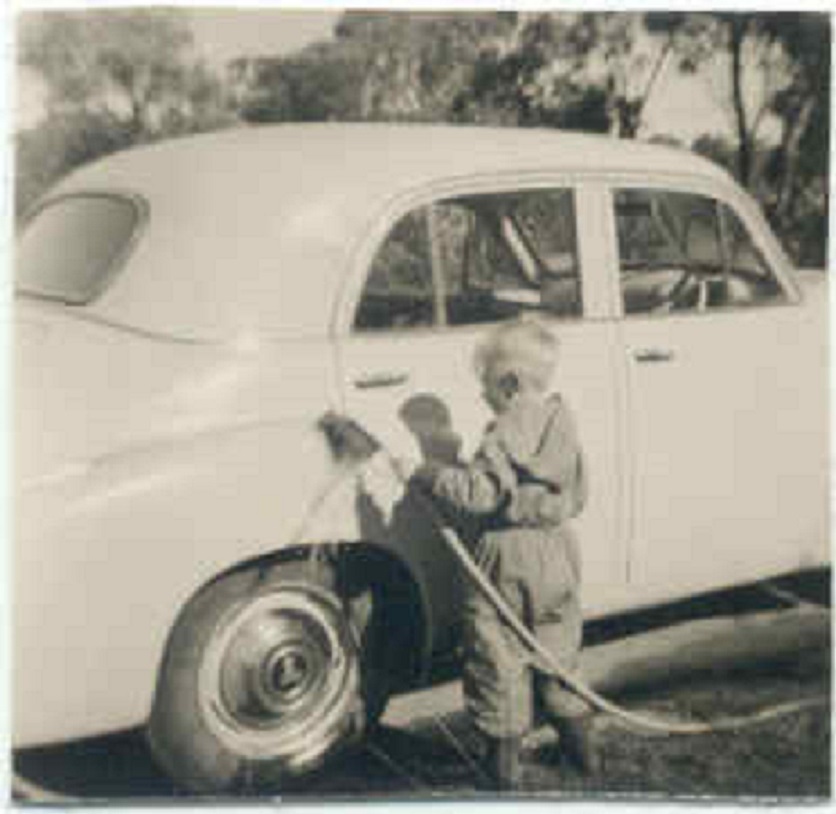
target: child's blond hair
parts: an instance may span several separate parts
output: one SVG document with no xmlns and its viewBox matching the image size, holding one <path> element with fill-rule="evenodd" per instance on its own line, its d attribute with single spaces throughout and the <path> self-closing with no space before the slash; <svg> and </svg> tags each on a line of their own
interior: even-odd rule
<svg viewBox="0 0 836 814">
<path fill-rule="evenodd" d="M 477 347 L 474 356 L 474 368 L 478 378 L 483 378 L 490 369 L 495 375 L 515 374 L 521 389 L 544 392 L 549 385 L 557 362 L 558 340 L 537 318 L 526 316 L 503 324 L 492 330 Z"/>
</svg>

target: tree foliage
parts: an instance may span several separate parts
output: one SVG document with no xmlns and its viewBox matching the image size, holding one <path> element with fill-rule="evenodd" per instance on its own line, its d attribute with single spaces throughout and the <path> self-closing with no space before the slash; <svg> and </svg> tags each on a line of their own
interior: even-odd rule
<svg viewBox="0 0 836 814">
<path fill-rule="evenodd" d="M 348 11 L 337 26 L 334 40 L 286 57 L 241 61 L 236 67 L 237 79 L 248 78 L 241 92 L 243 116 L 252 121 L 355 119 L 378 121 L 446 121 L 517 126 L 546 126 L 608 132 L 627 137 L 635 136 L 640 128 L 642 111 L 674 39 L 674 33 L 647 28 L 641 14 L 591 13 L 405 13 Z M 655 46 L 650 53 L 639 53 L 635 46 L 642 31 Z"/>
<path fill-rule="evenodd" d="M 192 56 L 192 36 L 182 13 L 162 9 L 123 9 L 76 12 L 32 12 L 21 17 L 19 63 L 41 79 L 45 90 L 46 119 L 37 128 L 17 134 L 17 209 L 21 212 L 43 189 L 75 166 L 121 148 L 174 135 L 215 129 L 234 120 L 221 81 Z"/>
<path fill-rule="evenodd" d="M 715 57 L 719 49 L 727 54 L 729 107 L 732 111 L 736 141 L 733 150 L 734 160 L 730 167 L 740 181 L 756 194 L 797 263 L 824 266 L 828 214 L 830 27 L 828 18 L 821 14 L 785 12 L 759 13 L 746 12 L 685 15 L 678 25 L 690 26 L 689 50 L 683 53 L 682 68 L 696 71 L 701 64 Z M 764 121 L 770 117 L 779 124 L 780 136 L 775 145 L 764 145 L 760 130 Z M 747 92 L 747 83 L 757 82 L 760 93 Z M 706 136 L 700 146 L 705 150 L 711 143 Z M 728 164 L 728 144 L 722 162 Z"/>
</svg>

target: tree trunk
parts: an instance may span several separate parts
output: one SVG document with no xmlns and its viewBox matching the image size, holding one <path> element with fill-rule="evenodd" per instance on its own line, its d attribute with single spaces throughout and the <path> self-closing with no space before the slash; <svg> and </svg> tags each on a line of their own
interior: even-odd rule
<svg viewBox="0 0 836 814">
<path fill-rule="evenodd" d="M 738 172 L 740 182 L 745 186 L 749 186 L 751 179 L 752 149 L 743 94 L 742 81 L 743 66 L 742 61 L 742 50 L 749 22 L 747 15 L 734 14 L 730 23 L 730 41 L 732 80 L 732 92 L 738 142 Z"/>
<path fill-rule="evenodd" d="M 783 172 L 774 213 L 781 223 L 787 217 L 793 197 L 793 190 L 795 183 L 800 154 L 800 145 L 807 128 L 815 107 L 815 98 L 807 97 L 804 102 L 799 112 L 790 120 L 786 122 L 786 135 L 782 143 Z"/>
<path fill-rule="evenodd" d="M 629 109 L 622 120 L 619 135 L 623 138 L 636 138 L 641 127 L 643 118 L 643 114 L 653 90 L 657 82 L 673 53 L 674 37 L 674 31 L 667 35 L 666 41 L 657 58 L 646 86 L 640 96 L 628 104 Z"/>
</svg>

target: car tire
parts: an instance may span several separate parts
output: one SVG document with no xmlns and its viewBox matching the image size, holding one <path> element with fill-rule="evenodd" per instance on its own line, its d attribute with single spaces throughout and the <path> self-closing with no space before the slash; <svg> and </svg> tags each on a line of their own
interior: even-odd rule
<svg viewBox="0 0 836 814">
<path fill-rule="evenodd" d="M 216 794 L 282 787 L 319 766 L 326 758 L 362 736 L 367 719 L 359 641 L 344 604 L 335 591 L 334 569 L 327 561 L 308 560 L 282 564 L 267 571 L 252 568 L 230 573 L 205 587 L 186 605 L 171 634 L 160 671 L 147 733 L 155 760 L 179 784 L 192 792 Z M 373 717 L 380 704 L 376 692 L 375 696 Z"/>
</svg>

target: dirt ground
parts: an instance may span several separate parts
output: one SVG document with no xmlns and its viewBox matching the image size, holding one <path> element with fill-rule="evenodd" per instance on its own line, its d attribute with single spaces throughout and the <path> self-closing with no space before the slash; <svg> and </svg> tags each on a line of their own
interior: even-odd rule
<svg viewBox="0 0 836 814">
<path fill-rule="evenodd" d="M 598 737 L 606 771 L 598 778 L 587 778 L 561 762 L 556 744 L 545 729 L 525 754 L 524 796 L 587 798 L 613 794 L 620 798 L 752 798 L 783 801 L 824 799 L 830 796 L 830 704 L 778 718 L 738 731 L 696 736 L 647 737 L 622 730 L 604 719 Z M 441 712 L 437 718 L 425 708 L 412 721 L 397 727 L 385 726 L 364 746 L 329 765 L 316 775 L 283 792 L 283 797 L 301 799 L 408 797 L 415 799 L 468 797 L 477 794 L 475 769 L 468 763 L 478 748 L 461 711 Z M 133 731 L 56 749 L 41 750 L 19 757 L 15 767 L 27 777 L 57 791 L 92 800 L 124 801 L 140 798 L 182 798 L 153 765 L 140 732 Z M 632 707 L 697 718 L 742 713 L 772 704 L 829 693 L 829 652 L 803 652 L 795 662 L 727 675 L 706 676 L 619 699 Z M 438 690 L 439 697 L 457 695 L 457 684 Z"/>
<path fill-rule="evenodd" d="M 548 729 L 537 730 L 525 754 L 524 788 L 518 796 L 554 799 L 673 799 L 752 800 L 781 802 L 822 800 L 831 797 L 830 678 L 830 647 L 818 647 L 791 655 L 779 663 L 751 665 L 744 669 L 687 676 L 622 693 L 615 700 L 634 709 L 701 721 L 745 714 L 766 707 L 814 697 L 824 698 L 825 703 L 737 730 L 694 736 L 647 736 L 624 730 L 608 718 L 601 718 L 598 740 L 605 768 L 600 776 L 588 779 L 561 761 L 557 742 Z M 462 712 L 459 683 L 452 683 L 394 700 L 379 730 L 363 745 L 329 763 L 316 774 L 275 792 L 284 799 L 304 801 L 347 799 L 463 799 L 482 793 L 476 791 L 478 744 Z M 16 755 L 14 766 L 24 777 L 51 790 L 93 802 L 186 801 L 154 765 L 139 729 L 114 735 Z"/>
<path fill-rule="evenodd" d="M 602 720 L 598 737 L 605 771 L 597 778 L 588 778 L 561 762 L 558 745 L 546 730 L 538 730 L 540 745 L 533 744 L 525 756 L 524 796 L 596 797 L 693 798 L 823 799 L 830 796 L 830 703 L 735 731 L 696 736 L 647 737 L 618 728 L 608 719 Z M 475 794 L 475 774 L 442 728 L 446 728 L 471 757 L 479 749 L 460 711 L 439 718 L 419 718 L 406 729 L 383 729 L 372 744 L 374 749 L 312 783 L 311 790 L 329 794 L 360 794 L 374 797 L 382 793 L 452 797 Z M 742 714 L 767 706 L 829 693 L 829 652 L 808 652 L 792 663 L 727 675 L 707 676 L 619 699 L 633 708 L 696 719 Z"/>
</svg>

